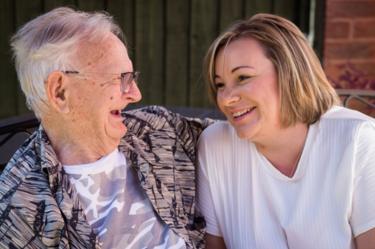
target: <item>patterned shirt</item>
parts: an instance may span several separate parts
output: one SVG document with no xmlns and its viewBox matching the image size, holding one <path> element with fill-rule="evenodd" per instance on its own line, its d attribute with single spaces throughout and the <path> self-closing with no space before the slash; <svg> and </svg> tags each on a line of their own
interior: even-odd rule
<svg viewBox="0 0 375 249">
<path fill-rule="evenodd" d="M 102 248 L 97 235 L 89 224 L 83 211 L 82 205 L 63 168 L 56 155 L 44 130 L 41 126 L 34 134 L 30 136 L 12 158 L 0 176 L 0 248 Z M 139 184 L 162 221 L 168 225 L 173 231 L 185 240 L 187 248 L 203 248 L 204 220 L 195 212 L 195 167 L 196 151 L 195 147 L 199 134 L 210 122 L 193 119 L 188 119 L 172 113 L 161 107 L 152 106 L 124 113 L 126 124 L 129 130 L 118 146 L 119 151 L 123 153 L 129 166 L 134 169 L 139 180 Z"/>
</svg>

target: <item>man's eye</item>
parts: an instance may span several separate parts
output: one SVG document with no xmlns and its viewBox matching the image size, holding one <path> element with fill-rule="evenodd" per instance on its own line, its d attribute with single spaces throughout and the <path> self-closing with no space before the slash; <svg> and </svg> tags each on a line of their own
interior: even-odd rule
<svg viewBox="0 0 375 249">
<path fill-rule="evenodd" d="M 114 77 L 112 81 L 114 82 L 112 83 L 116 83 L 116 84 L 120 82 L 122 82 L 122 80 L 121 76 L 117 76 L 115 77 Z"/>
</svg>

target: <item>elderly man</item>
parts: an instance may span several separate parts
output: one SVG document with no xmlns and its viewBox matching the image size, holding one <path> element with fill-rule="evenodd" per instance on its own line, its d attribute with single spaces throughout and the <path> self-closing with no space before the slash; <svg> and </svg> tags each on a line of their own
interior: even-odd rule
<svg viewBox="0 0 375 249">
<path fill-rule="evenodd" d="M 68 8 L 58 8 L 34 19 L 21 28 L 12 39 L 12 43 L 18 76 L 28 104 L 41 122 L 41 126 L 14 155 L 0 177 L 0 248 L 196 248 L 202 247 L 203 231 L 197 229 L 204 225 L 202 219 L 194 214 L 195 204 L 195 145 L 199 134 L 207 124 L 198 120 L 189 120 L 159 107 L 151 107 L 124 113 L 120 113 L 128 104 L 138 102 L 142 97 L 136 83 L 139 72 L 135 71 L 124 44 L 121 40 L 121 30 L 107 14 L 78 12 Z"/>
</svg>

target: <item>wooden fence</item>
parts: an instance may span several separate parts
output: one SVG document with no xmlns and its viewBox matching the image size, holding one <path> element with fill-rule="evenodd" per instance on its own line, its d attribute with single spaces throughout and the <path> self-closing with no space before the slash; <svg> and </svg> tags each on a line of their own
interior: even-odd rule
<svg viewBox="0 0 375 249">
<path fill-rule="evenodd" d="M 245 18 L 259 12 L 275 13 L 284 16 L 296 23 L 303 31 L 307 31 L 309 26 L 309 18 L 310 0 L 0 0 L 0 73 L 1 77 L 0 90 L 0 118 L 16 115 L 27 112 L 23 95 L 18 86 L 10 51 L 9 42 L 10 37 L 22 24 L 47 11 L 59 6 L 68 6 L 87 11 L 98 10 L 105 10 L 111 14 L 124 30 L 129 47 L 129 53 L 137 70 L 141 71 L 141 90 L 143 94 L 142 104 L 158 104 L 172 106 L 206 107 L 210 106 L 201 72 L 203 57 L 209 45 L 220 32 L 235 20 Z"/>
</svg>

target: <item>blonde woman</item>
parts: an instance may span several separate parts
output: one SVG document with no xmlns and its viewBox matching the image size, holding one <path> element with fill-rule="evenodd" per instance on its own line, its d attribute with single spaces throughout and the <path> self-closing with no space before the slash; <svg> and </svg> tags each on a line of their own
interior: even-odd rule
<svg viewBox="0 0 375 249">
<path fill-rule="evenodd" d="M 375 248 L 375 120 L 358 112 L 338 106 L 339 101 L 335 91 L 328 82 L 318 59 L 302 33 L 296 26 L 286 19 L 271 14 L 257 14 L 251 18 L 233 25 L 213 42 L 206 57 L 206 68 L 211 94 L 228 121 L 215 123 L 204 131 L 199 143 L 199 206 L 206 219 L 207 227 L 207 248 L 308 249 L 326 249 Z"/>
</svg>

